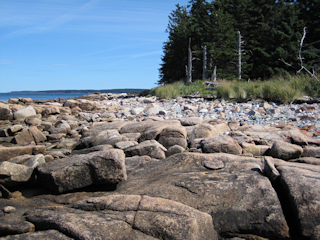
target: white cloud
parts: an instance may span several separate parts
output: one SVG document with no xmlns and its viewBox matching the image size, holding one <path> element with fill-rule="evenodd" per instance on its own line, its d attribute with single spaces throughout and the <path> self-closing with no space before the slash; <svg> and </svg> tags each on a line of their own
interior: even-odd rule
<svg viewBox="0 0 320 240">
<path fill-rule="evenodd" d="M 5 14 L 2 21 L 0 21 L 0 26 L 18 26 L 22 25 L 27 27 L 10 32 L 5 35 L 5 37 L 19 36 L 24 35 L 40 33 L 45 32 L 50 30 L 61 26 L 75 19 L 79 16 L 79 13 L 87 11 L 92 8 L 94 4 L 100 0 L 90 0 L 85 3 L 79 6 L 71 6 L 66 4 L 62 5 L 52 4 L 43 4 L 37 7 L 31 7 L 27 9 L 23 9 L 20 6 L 19 10 L 13 10 L 14 5 L 7 6 L 9 13 Z"/>
</svg>

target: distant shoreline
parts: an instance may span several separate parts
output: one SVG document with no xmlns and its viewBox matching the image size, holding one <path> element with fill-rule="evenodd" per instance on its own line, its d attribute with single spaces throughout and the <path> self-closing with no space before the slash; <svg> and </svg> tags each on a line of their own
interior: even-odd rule
<svg viewBox="0 0 320 240">
<path fill-rule="evenodd" d="M 58 90 L 36 91 L 14 91 L 7 93 L 0 93 L 0 101 L 4 101 L 8 102 L 10 98 L 30 98 L 33 100 L 48 100 L 59 99 L 59 98 L 63 99 L 79 97 L 86 95 L 89 95 L 97 93 L 104 93 L 119 94 L 123 93 L 130 94 L 138 94 L 145 90 L 146 89 L 105 89 L 103 90 Z"/>
<path fill-rule="evenodd" d="M 139 93 L 148 89 L 107 89 L 95 90 L 91 89 L 89 90 L 52 90 L 32 91 L 19 91 L 3 92 L 0 94 L 91 94 L 99 92 L 102 93 Z"/>
</svg>

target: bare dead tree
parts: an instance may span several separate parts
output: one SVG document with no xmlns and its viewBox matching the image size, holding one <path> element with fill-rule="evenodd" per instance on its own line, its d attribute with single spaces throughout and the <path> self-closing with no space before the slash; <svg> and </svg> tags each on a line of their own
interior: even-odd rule
<svg viewBox="0 0 320 240">
<path fill-rule="evenodd" d="M 240 31 L 238 31 L 238 42 L 237 46 L 238 58 L 238 63 L 237 72 L 238 78 L 239 80 L 243 77 L 241 75 L 242 69 L 242 43 L 243 45 L 242 37 Z"/>
<path fill-rule="evenodd" d="M 187 75 L 186 84 L 191 84 L 192 80 L 192 57 L 191 42 L 191 38 L 189 38 L 188 51 L 188 60 Z"/>
<path fill-rule="evenodd" d="M 204 45 L 203 50 L 203 68 L 202 79 L 206 79 L 207 77 L 207 47 L 208 46 Z"/>
<path fill-rule="evenodd" d="M 217 70 L 217 66 L 215 64 L 213 71 L 211 75 L 211 80 L 215 82 L 217 81 L 217 73 L 216 75 Z"/>
<path fill-rule="evenodd" d="M 300 66 L 301 66 L 299 70 L 298 69 L 297 74 L 300 74 L 302 70 L 304 70 L 313 77 L 317 80 L 319 81 L 319 80 L 315 74 L 314 70 L 313 73 L 307 69 L 304 65 L 303 60 L 304 58 L 302 56 L 302 50 L 305 38 L 306 38 L 307 30 L 307 29 L 305 26 L 303 29 L 303 35 L 300 42 L 300 45 L 298 58 L 300 62 Z"/>
</svg>

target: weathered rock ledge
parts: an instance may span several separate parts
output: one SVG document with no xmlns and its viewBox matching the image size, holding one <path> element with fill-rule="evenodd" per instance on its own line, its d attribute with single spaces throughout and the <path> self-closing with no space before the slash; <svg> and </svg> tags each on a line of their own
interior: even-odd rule
<svg viewBox="0 0 320 240">
<path fill-rule="evenodd" d="M 12 99 L 8 102 L 0 102 L 0 239 L 246 239 L 320 239 L 320 104 L 307 104 L 277 105 L 264 102 L 241 103 L 212 102 L 201 99 L 188 99 L 162 100 L 151 98 L 109 94 L 95 94 L 81 98 L 56 101 L 43 101 L 35 102 L 30 99 Z"/>
</svg>

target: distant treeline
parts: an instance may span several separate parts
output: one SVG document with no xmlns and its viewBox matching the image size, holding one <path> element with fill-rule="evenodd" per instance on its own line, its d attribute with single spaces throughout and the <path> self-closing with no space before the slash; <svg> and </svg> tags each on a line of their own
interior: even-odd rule
<svg viewBox="0 0 320 240">
<path fill-rule="evenodd" d="M 102 93 L 120 93 L 137 94 L 141 92 L 147 90 L 145 89 L 104 89 L 100 90 L 56 90 L 36 91 L 13 91 L 9 93 L 16 94 L 35 94 L 39 93 L 44 94 L 85 94 Z"/>
<path fill-rule="evenodd" d="M 202 79 L 203 73 L 203 53 L 206 45 L 207 53 L 207 70 L 208 76 L 216 71 L 218 78 L 233 79 L 237 77 L 238 50 L 238 32 L 242 37 L 241 41 L 242 55 L 242 78 L 247 79 L 268 79 L 276 75 L 288 73 L 295 74 L 301 67 L 301 59 L 308 70 L 320 73 L 320 0 L 264 0 L 260 1 L 254 0 L 190 0 L 187 6 L 177 5 L 170 15 L 167 29 L 169 36 L 163 47 L 164 52 L 160 69 L 160 79 L 159 84 L 164 84 L 186 79 L 186 71 L 188 63 L 188 46 L 190 41 L 192 53 L 192 79 Z M 306 34 L 303 46 L 300 46 L 304 31 L 306 27 Z M 298 57 L 301 51 L 301 58 Z"/>
</svg>

